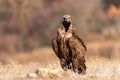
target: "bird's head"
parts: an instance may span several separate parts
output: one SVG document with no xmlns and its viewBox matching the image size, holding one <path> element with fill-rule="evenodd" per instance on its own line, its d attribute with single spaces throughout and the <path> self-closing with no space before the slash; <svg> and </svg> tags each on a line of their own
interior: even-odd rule
<svg viewBox="0 0 120 80">
<path fill-rule="evenodd" d="M 70 15 L 65 15 L 64 14 L 62 23 L 66 30 L 66 33 L 68 29 L 72 23 L 72 20 Z"/>
</svg>

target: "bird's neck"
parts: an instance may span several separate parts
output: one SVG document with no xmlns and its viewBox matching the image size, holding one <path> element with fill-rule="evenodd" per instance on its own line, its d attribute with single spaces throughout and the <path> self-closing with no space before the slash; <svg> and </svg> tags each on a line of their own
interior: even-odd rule
<svg viewBox="0 0 120 80">
<path fill-rule="evenodd" d="M 69 23 L 65 24 L 63 24 L 64 27 L 66 32 L 67 32 L 71 24 Z"/>
</svg>

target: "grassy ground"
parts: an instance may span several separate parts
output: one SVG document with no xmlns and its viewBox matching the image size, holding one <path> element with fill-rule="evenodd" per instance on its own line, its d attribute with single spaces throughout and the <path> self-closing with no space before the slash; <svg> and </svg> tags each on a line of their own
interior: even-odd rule
<svg viewBox="0 0 120 80">
<path fill-rule="evenodd" d="M 51 48 L 42 48 L 33 51 L 25 53 L 27 54 L 22 53 L 17 55 L 15 55 L 7 59 L 9 60 L 5 61 L 9 63 L 6 64 L 5 62 L 5 64 L 1 63 L 0 66 L 0 80 L 118 80 L 120 77 L 120 59 L 118 58 L 109 58 L 111 59 L 105 58 L 94 56 L 87 56 L 86 62 L 87 68 L 87 73 L 84 75 L 80 75 L 71 71 L 63 71 L 61 68 L 60 63 L 59 65 L 59 60 L 54 53 Z M 90 51 L 89 49 L 88 53 Z M 88 46 L 89 48 L 89 45 Z"/>
<path fill-rule="evenodd" d="M 84 75 L 80 75 L 71 71 L 64 71 L 62 70 L 58 61 L 53 62 L 49 63 L 45 66 L 41 65 L 40 63 L 34 62 L 34 63 L 32 62 L 28 64 L 19 64 L 16 62 L 10 63 L 12 64 L 2 65 L 1 63 L 0 68 L 0 79 L 9 80 L 22 80 L 31 79 L 31 80 L 33 79 L 40 80 L 38 79 L 43 80 L 57 80 L 55 79 L 59 80 L 63 79 L 64 80 L 118 80 L 120 78 L 119 74 L 120 76 L 120 64 L 119 60 L 110 60 L 94 57 L 96 58 L 91 58 L 87 60 L 87 73 Z M 37 74 L 36 75 L 36 71 L 37 69 L 39 73 Z"/>
</svg>

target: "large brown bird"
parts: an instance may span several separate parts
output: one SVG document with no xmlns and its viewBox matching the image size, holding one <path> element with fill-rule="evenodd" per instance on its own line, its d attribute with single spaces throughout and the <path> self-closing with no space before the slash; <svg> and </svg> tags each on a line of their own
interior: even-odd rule
<svg viewBox="0 0 120 80">
<path fill-rule="evenodd" d="M 83 73 L 87 72 L 86 71 L 85 58 L 87 51 L 87 49 L 83 41 L 76 33 L 76 26 L 75 28 L 72 24 L 72 20 L 70 16 L 71 15 L 65 15 L 64 14 L 62 23 L 63 27 L 60 27 L 58 30 L 56 39 L 52 40 L 52 46 L 55 53 L 60 60 L 61 66 L 64 70 L 71 69 L 73 69 L 74 72 Z"/>
</svg>

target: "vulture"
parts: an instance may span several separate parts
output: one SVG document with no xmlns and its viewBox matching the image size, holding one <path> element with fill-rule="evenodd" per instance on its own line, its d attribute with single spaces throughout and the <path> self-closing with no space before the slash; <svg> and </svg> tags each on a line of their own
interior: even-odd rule
<svg viewBox="0 0 120 80">
<path fill-rule="evenodd" d="M 86 46 L 81 38 L 77 35 L 76 31 L 76 27 L 74 25 L 73 27 L 71 16 L 69 15 L 64 15 L 63 18 L 61 25 L 62 23 L 62 27 L 58 28 L 56 39 L 53 39 L 52 42 L 52 47 L 56 55 L 60 60 L 60 62 L 62 69 L 66 70 L 70 69 L 80 74 L 81 73 L 85 74 L 86 72 L 85 58 L 86 56 L 87 50 Z"/>
</svg>

